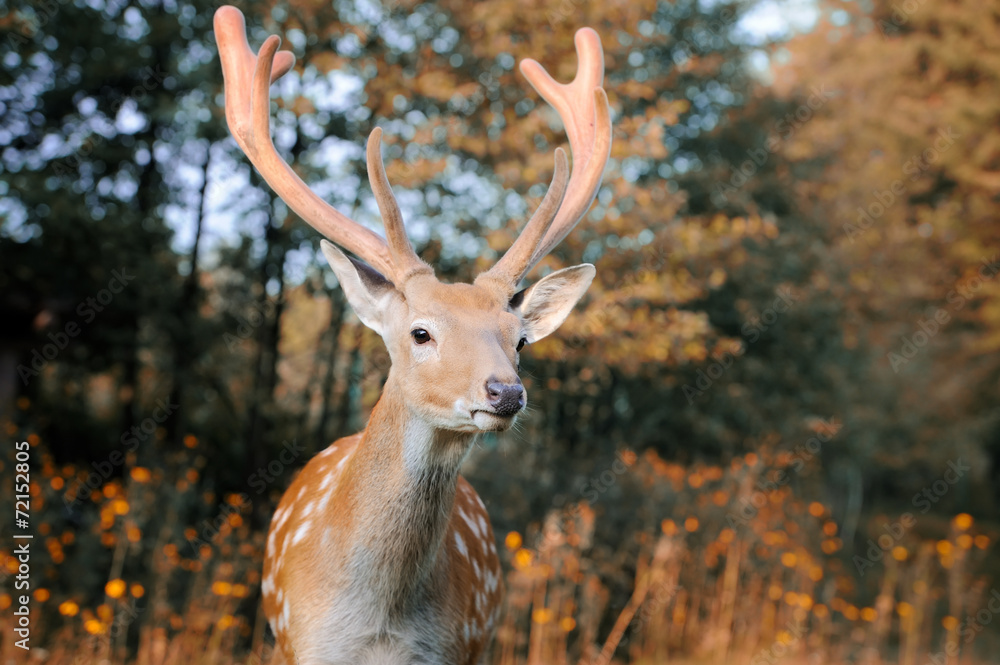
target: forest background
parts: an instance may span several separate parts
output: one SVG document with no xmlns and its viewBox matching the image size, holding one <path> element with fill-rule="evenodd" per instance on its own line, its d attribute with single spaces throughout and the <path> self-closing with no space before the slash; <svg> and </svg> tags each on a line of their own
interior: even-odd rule
<svg viewBox="0 0 1000 665">
<path fill-rule="evenodd" d="M 550 181 L 553 148 L 566 142 L 558 120 L 523 80 L 515 64 L 533 56 L 564 81 L 575 73 L 574 31 L 587 24 L 602 35 L 614 126 L 612 160 L 592 212 L 533 276 L 582 261 L 595 262 L 599 277 L 565 326 L 521 356 L 532 407 L 514 432 L 481 440 L 464 471 L 487 503 L 507 572 L 507 607 L 490 662 L 886 662 L 987 662 L 997 646 L 1000 404 L 1000 3 L 965 0 L 768 1 L 483 0 L 242 1 L 254 48 L 273 32 L 297 55 L 297 68 L 275 85 L 275 142 L 309 184 L 336 207 L 380 230 L 362 159 L 363 139 L 375 125 L 385 127 L 388 170 L 418 252 L 447 280 L 469 280 L 506 248 Z M 0 613 L 4 663 L 24 654 L 15 646 L 14 442 L 30 445 L 32 657 L 50 662 L 261 662 L 272 643 L 259 611 L 260 545 L 276 501 L 296 470 L 330 441 L 363 428 L 389 367 L 383 343 L 354 317 L 318 252 L 318 237 L 263 186 L 227 133 L 222 108 L 222 78 L 211 26 L 216 3 L 189 0 L 0 2 L 0 424 L 3 468 Z"/>
</svg>

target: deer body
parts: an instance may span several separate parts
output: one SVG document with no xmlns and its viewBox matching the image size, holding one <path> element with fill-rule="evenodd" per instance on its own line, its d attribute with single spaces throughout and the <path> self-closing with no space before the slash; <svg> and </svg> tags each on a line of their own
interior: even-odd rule
<svg viewBox="0 0 1000 665">
<path fill-rule="evenodd" d="M 419 662 L 476 663 L 495 625 L 501 598 L 501 571 L 486 509 L 470 485 L 457 472 L 474 435 L 427 430 L 407 436 L 405 422 L 392 416 L 393 404 L 384 396 L 376 407 L 365 433 L 341 439 L 314 458 L 289 488 L 275 514 L 268 540 L 263 582 L 264 608 L 272 623 L 280 649 L 304 663 Z M 442 459 L 410 469 L 405 462 L 407 444 L 442 448 Z M 399 435 L 395 449 L 383 450 L 365 443 L 368 436 Z M 367 483 L 356 486 L 351 479 L 364 477 Z"/>
<path fill-rule="evenodd" d="M 225 76 L 226 114 L 231 134 L 267 182 L 297 214 L 336 243 L 365 261 L 350 258 L 333 244 L 322 240 L 321 249 L 359 320 L 382 336 L 393 362 L 382 394 L 363 433 L 338 441 L 311 460 L 284 495 L 268 530 L 262 586 L 263 606 L 284 660 L 290 665 L 349 663 L 433 663 L 471 665 L 479 661 L 495 629 L 502 594 L 499 559 L 485 506 L 458 470 L 481 432 L 508 430 L 528 399 L 518 374 L 520 350 L 557 329 L 596 275 L 594 267 L 585 263 L 553 272 L 520 292 L 519 282 L 580 220 L 595 198 L 611 148 L 610 110 L 602 87 L 603 55 L 596 32 L 586 29 L 577 32 L 578 72 L 572 84 L 557 84 L 536 61 L 522 61 L 522 72 L 562 117 L 575 161 L 570 174 L 565 151 L 556 149 L 553 180 L 540 206 L 505 255 L 471 284 L 444 284 L 414 252 L 385 174 L 380 151 L 381 129 L 373 129 L 366 148 L 370 183 L 384 221 L 385 240 L 345 216 L 318 198 L 278 155 L 270 136 L 269 84 L 294 66 L 292 54 L 278 51 L 278 37 L 269 37 L 255 56 L 247 45 L 243 15 L 227 5 L 216 12 L 215 29 Z"/>
</svg>

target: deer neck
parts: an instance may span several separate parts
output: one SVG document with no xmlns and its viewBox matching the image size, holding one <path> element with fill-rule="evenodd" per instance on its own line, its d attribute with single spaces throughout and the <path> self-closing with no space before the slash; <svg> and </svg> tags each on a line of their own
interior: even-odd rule
<svg viewBox="0 0 1000 665">
<path fill-rule="evenodd" d="M 352 580 L 390 614 L 405 612 L 425 586 L 437 562 L 455 498 L 459 469 L 473 442 L 475 434 L 438 429 L 418 417 L 407 408 L 391 375 L 374 409 L 360 443 L 344 471 L 345 475 L 337 490 L 340 495 L 333 503 L 342 514 L 351 516 L 350 539 L 352 550 L 348 555 Z"/>
</svg>

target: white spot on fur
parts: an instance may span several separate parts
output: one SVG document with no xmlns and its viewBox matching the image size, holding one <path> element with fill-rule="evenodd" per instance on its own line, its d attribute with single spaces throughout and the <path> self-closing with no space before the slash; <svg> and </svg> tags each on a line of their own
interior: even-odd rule
<svg viewBox="0 0 1000 665">
<path fill-rule="evenodd" d="M 455 537 L 456 545 L 459 551 L 464 557 L 468 558 L 469 555 L 467 547 L 465 543 L 458 532 L 456 530 Z"/>
<path fill-rule="evenodd" d="M 471 518 L 460 508 L 458 512 L 460 517 L 465 521 L 473 535 L 478 538 L 480 535 L 478 527 L 474 519 Z"/>
<path fill-rule="evenodd" d="M 292 544 L 296 544 L 306 537 L 312 526 L 312 521 L 304 521 L 299 527 L 296 531 L 292 539 Z"/>
<path fill-rule="evenodd" d="M 272 526 L 279 529 L 286 515 L 286 510 L 284 506 L 279 506 L 276 510 L 273 516 L 272 521 Z"/>
<path fill-rule="evenodd" d="M 285 523 L 292 513 L 291 506 L 285 506 L 279 508 L 275 515 L 274 529 L 282 529 Z"/>
<path fill-rule="evenodd" d="M 327 505 L 332 497 L 332 493 L 325 494 L 319 499 L 317 508 L 321 515 L 326 509 Z"/>
<path fill-rule="evenodd" d="M 273 557 L 275 547 L 276 531 L 272 529 L 268 535 L 266 552 L 268 557 Z"/>
</svg>

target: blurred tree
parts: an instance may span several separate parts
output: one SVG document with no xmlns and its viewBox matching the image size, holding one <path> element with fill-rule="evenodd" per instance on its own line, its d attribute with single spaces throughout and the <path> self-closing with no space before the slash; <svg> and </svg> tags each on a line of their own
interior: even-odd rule
<svg viewBox="0 0 1000 665">
<path fill-rule="evenodd" d="M 366 221 L 378 224 L 359 158 L 361 138 L 378 122 L 398 139 L 387 149 L 391 172 L 419 249 L 449 278 L 468 279 L 504 250 L 550 178 L 552 148 L 565 140 L 551 111 L 542 107 L 513 66 L 522 57 L 537 56 L 563 80 L 574 73 L 573 32 L 585 22 L 602 32 L 608 65 L 607 87 L 616 117 L 616 142 L 606 184 L 589 219 L 543 264 L 542 272 L 584 259 L 599 264 L 588 307 L 574 314 L 559 334 L 532 349 L 527 364 L 540 390 L 532 391 L 542 417 L 526 432 L 542 468 L 553 469 L 570 453 L 578 469 L 554 481 L 563 489 L 622 447 L 653 446 L 681 456 L 731 454 L 774 431 L 792 437 L 829 402 L 830 383 L 810 386 L 816 398 L 804 408 L 796 403 L 805 378 L 770 369 L 769 354 L 792 354 L 775 329 L 743 332 L 745 320 L 765 311 L 772 300 L 809 281 L 815 260 L 806 260 L 810 234 L 762 254 L 778 234 L 777 218 L 785 213 L 775 159 L 763 165 L 744 191 L 716 197 L 716 183 L 768 139 L 752 129 L 779 111 L 762 103 L 748 110 L 758 87 L 741 62 L 751 47 L 733 37 L 745 4 L 706 6 L 699 3 L 572 3 L 514 11 L 508 1 L 467 8 L 445 3 L 363 8 L 350 3 L 247 7 L 254 45 L 267 30 L 285 35 L 301 64 L 279 87 L 275 139 L 298 169 L 338 171 L 338 180 L 316 188 Z M 253 472 L 300 422 L 325 431 L 332 412 L 342 433 L 348 421 L 360 425 L 378 390 L 360 390 L 359 381 L 377 389 L 386 363 L 358 363 L 377 344 L 368 332 L 320 358 L 314 345 L 304 354 L 329 377 L 339 361 L 347 377 L 335 385 L 327 378 L 318 404 L 308 398 L 314 380 L 300 381 L 297 361 L 282 362 L 282 319 L 289 261 L 300 246 L 311 259 L 315 235 L 300 224 L 288 226 L 285 206 L 266 195 L 240 196 L 247 167 L 224 134 L 208 4 L 173 8 L 92 10 L 108 26 L 138 26 L 121 37 L 137 54 L 122 59 L 140 69 L 144 62 L 168 63 L 164 84 L 139 101 L 121 103 L 114 121 L 144 127 L 135 151 L 117 147 L 136 138 L 120 130 L 98 146 L 119 148 L 122 170 L 143 159 L 153 180 L 142 184 L 143 213 L 160 232 L 155 246 L 164 253 L 168 234 L 163 218 L 183 216 L 195 229 L 189 255 L 142 281 L 148 306 L 133 313 L 148 328 L 149 369 L 186 408 L 164 428 L 173 447 L 190 431 L 204 439 L 206 453 L 219 462 L 242 457 L 241 476 Z M 202 274 L 204 218 L 225 205 L 265 233 L 217 254 L 217 268 Z M 740 365 L 716 381 L 705 401 L 702 376 L 731 361 Z M 805 346 L 812 341 L 806 323 L 821 310 L 794 308 Z M 769 407 L 748 396 L 748 385 L 766 386 Z M 114 219 L 132 234 L 144 225 L 119 216 Z M 87 174 L 99 154 L 89 150 L 80 168 Z M 56 228 L 31 240 L 40 247 L 56 237 Z M 102 228 L 89 209 L 80 209 L 88 226 Z M 29 195 L 20 197 L 22 211 L 39 208 Z M 111 122 L 100 103 L 83 108 Z M 46 110 L 47 122 L 62 128 L 59 113 Z M 92 264 L 91 254 L 77 253 L 71 261 Z M 97 355 L 91 369 L 115 366 Z M 17 191 L 45 192 L 24 180 Z M 43 168 L 34 178 L 54 187 Z M 213 205 L 219 189 L 233 198 Z M 25 243 L 9 234 L 9 248 Z M 74 87 L 82 101 L 87 85 Z"/>
<path fill-rule="evenodd" d="M 957 454 L 974 465 L 978 482 L 1000 471 L 1000 425 L 996 409 L 1000 371 L 1000 290 L 996 212 L 1000 186 L 1000 128 L 1000 100 L 991 92 L 996 86 L 995 47 L 1000 37 L 995 8 L 963 0 L 947 3 L 859 3 L 834 1 L 821 3 L 822 19 L 816 29 L 791 41 L 775 87 L 782 93 L 819 87 L 829 92 L 830 101 L 782 147 L 792 164 L 798 198 L 806 214 L 827 226 L 832 260 L 843 266 L 844 279 L 830 286 L 845 308 L 844 333 L 852 345 L 870 345 L 873 355 L 869 377 L 890 388 L 870 404 L 866 420 L 883 422 L 866 441 L 889 467 L 914 466 L 931 475 Z M 892 492 L 896 479 L 883 474 L 878 484 Z"/>
<path fill-rule="evenodd" d="M 1 46 L 5 113 L 2 120 L 5 202 L 0 280 L 7 307 L 22 312 L 6 333 L 14 338 L 7 347 L 18 357 L 17 381 L 20 393 L 39 402 L 37 414 L 45 429 L 58 434 L 54 448 L 67 454 L 72 436 L 88 423 L 89 382 L 97 375 L 108 376 L 116 385 L 120 414 L 107 422 L 120 432 L 139 419 L 141 349 L 184 322 L 176 319 L 178 256 L 170 250 L 170 233 L 161 215 L 169 200 L 162 166 L 171 145 L 164 140 L 186 128 L 170 116 L 176 99 L 192 94 L 195 83 L 177 74 L 175 51 L 177 18 L 161 10 L 109 7 L 103 10 L 56 2 L 9 7 Z M 85 24 L 100 26 L 95 30 L 79 30 Z M 49 353 L 40 363 L 36 351 Z M 155 397 L 167 396 L 161 385 Z M 142 397 L 149 402 L 151 385 Z M 63 349 L 45 349 L 50 342 Z"/>
<path fill-rule="evenodd" d="M 603 36 L 616 140 L 604 186 L 590 215 L 531 277 L 580 261 L 596 262 L 599 275 L 586 301 L 557 333 L 524 353 L 533 411 L 498 451 L 488 438 L 469 472 L 490 506 L 497 533 L 520 528 L 556 503 L 597 502 L 597 543 L 614 543 L 616 562 L 635 561 L 632 532 L 660 529 L 661 496 L 594 484 L 622 449 L 654 449 L 667 459 L 689 462 L 734 457 L 754 448 L 794 449 L 815 434 L 844 426 L 818 457 L 843 540 L 850 541 L 863 485 L 904 496 L 914 476 L 895 473 L 914 449 L 927 461 L 1000 444 L 996 421 L 997 281 L 974 276 L 994 243 L 996 98 L 981 92 L 996 77 L 976 48 L 994 43 L 995 24 L 975 20 L 971 3 L 904 12 L 882 2 L 867 16 L 853 3 L 826 2 L 821 27 L 785 46 L 794 64 L 779 71 L 777 97 L 746 65 L 755 46 L 738 27 L 754 3 L 564 1 L 528 6 L 508 0 L 374 3 L 244 2 L 254 48 L 270 33 L 281 34 L 299 63 L 275 88 L 274 134 L 277 147 L 322 196 L 364 223 L 380 226 L 362 162 L 362 145 L 372 126 L 386 127 L 389 172 L 418 251 L 448 280 L 468 280 L 502 254 L 545 191 L 563 128 L 515 69 L 520 59 L 533 56 L 563 81 L 575 73 L 574 31 L 589 24 Z M 211 523 L 227 491 L 247 492 L 251 477 L 270 479 L 253 499 L 254 528 L 270 518 L 272 499 L 305 457 L 261 477 L 286 443 L 311 453 L 331 438 L 362 428 L 389 366 L 383 344 L 351 315 L 316 254 L 316 236 L 260 183 L 224 128 L 221 75 L 210 25 L 216 4 L 200 1 L 20 3 L 0 10 L 0 394 L 0 409 L 43 441 L 79 480 L 151 415 L 158 399 L 178 406 L 144 438 L 136 460 L 156 469 L 178 493 L 147 498 L 161 531 L 147 549 L 195 541 L 162 525 Z M 87 548 L 87 590 L 101 593 L 97 556 L 121 562 L 121 541 Z M 90 527 L 106 519 L 83 499 L 65 509 L 72 524 Z M 616 565 L 612 609 L 634 578 L 628 564 Z M 902 345 L 920 332 L 929 338 L 912 358 Z M 951 317 L 927 333 L 940 308 Z M 955 491 L 948 500 L 964 507 L 969 496 Z"/>
</svg>

